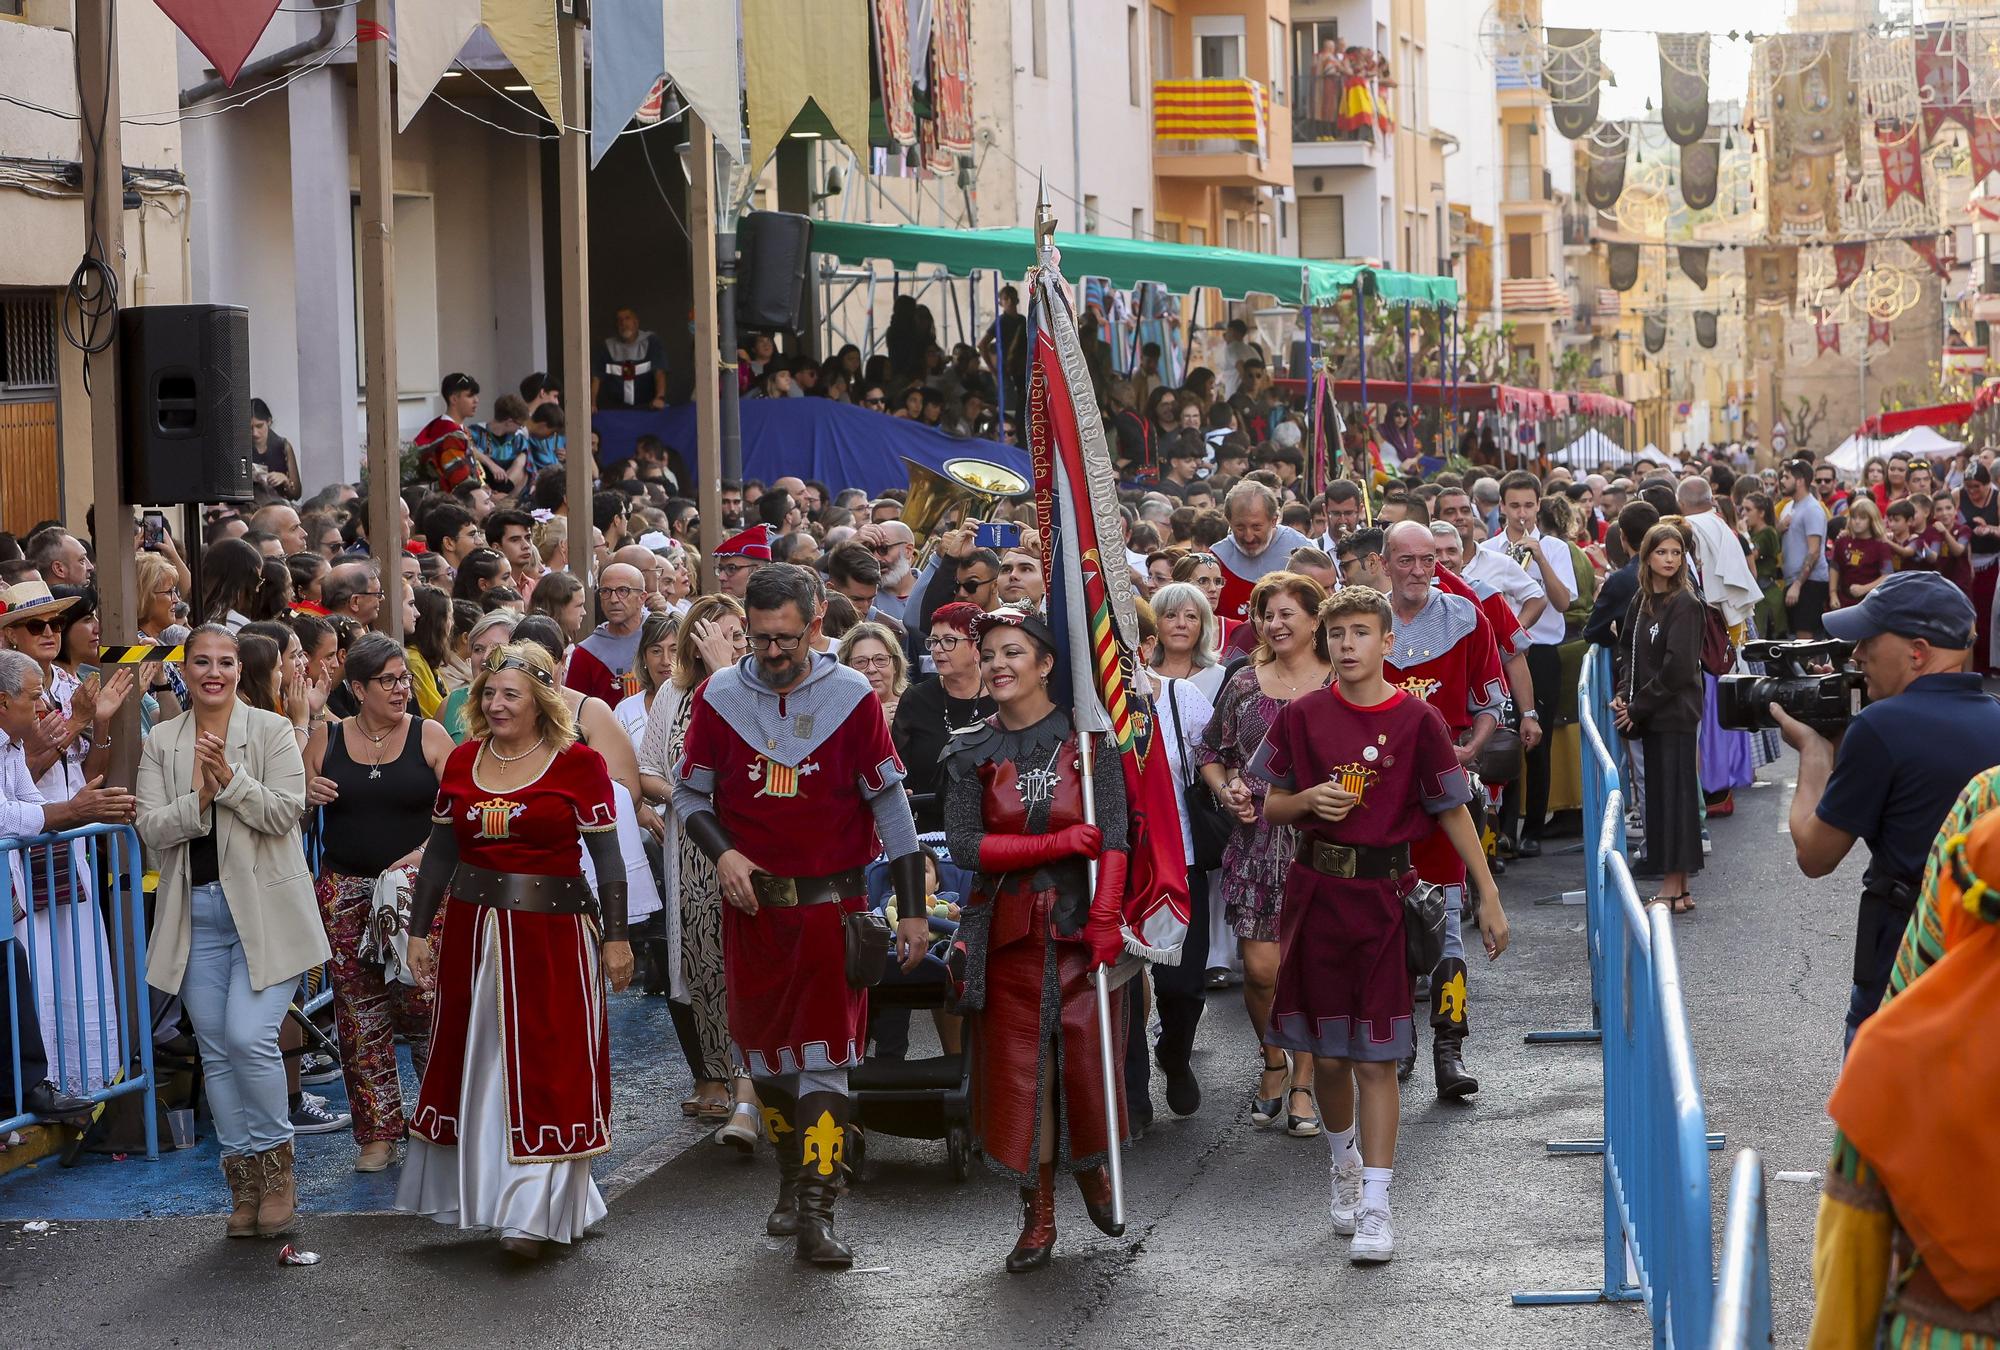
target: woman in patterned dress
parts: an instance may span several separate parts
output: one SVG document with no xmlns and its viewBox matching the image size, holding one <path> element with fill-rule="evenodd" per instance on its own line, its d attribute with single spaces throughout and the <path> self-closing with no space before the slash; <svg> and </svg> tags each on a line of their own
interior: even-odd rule
<svg viewBox="0 0 2000 1350">
<path fill-rule="evenodd" d="M 689 1065 L 694 1077 L 694 1094 L 682 1109 L 705 1120 L 724 1121 L 718 1141 L 754 1145 L 756 1104 L 747 1072 L 733 1063 L 727 1019 L 721 940 L 722 915 L 719 883 L 712 860 L 683 833 L 678 838 L 678 874 L 683 980 L 698 1035 L 701 1059 Z M 742 658 L 748 647 L 742 607 L 732 596 L 710 595 L 692 601 L 678 629 L 672 681 L 654 700 L 639 757 L 641 772 L 672 780 L 670 768 L 680 757 L 693 702 L 690 695 L 710 675 Z"/>
<path fill-rule="evenodd" d="M 1233 811 L 1239 821 L 1222 858 L 1219 893 L 1242 954 L 1245 1002 L 1257 1035 L 1263 1072 L 1252 1104 L 1252 1121 L 1265 1126 L 1286 1115 L 1288 1133 L 1303 1137 L 1319 1134 L 1320 1124 L 1312 1102 L 1311 1056 L 1283 1056 L 1273 1063 L 1263 1047 L 1279 963 L 1279 914 L 1285 880 L 1296 846 L 1296 831 L 1264 821 L 1261 809 L 1267 786 L 1242 771 L 1261 746 L 1281 706 L 1328 683 L 1332 669 L 1318 648 L 1316 614 L 1326 592 L 1316 581 L 1296 573 L 1276 571 L 1257 582 L 1248 607 L 1260 638 L 1253 658 L 1225 682 L 1195 751 L 1204 778 L 1218 799 Z M 1303 1097 L 1308 1111 L 1301 1115 L 1287 1108 Z"/>
</svg>

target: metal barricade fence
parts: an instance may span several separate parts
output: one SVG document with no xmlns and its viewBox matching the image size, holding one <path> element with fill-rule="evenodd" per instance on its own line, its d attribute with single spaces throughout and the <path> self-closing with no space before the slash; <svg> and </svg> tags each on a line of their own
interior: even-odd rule
<svg viewBox="0 0 2000 1350">
<path fill-rule="evenodd" d="M 1765 1175 L 1760 1156 L 1753 1149 L 1740 1150 L 1733 1167 L 1714 1306 L 1714 1317 L 1708 1350 L 1756 1350 L 1774 1345 Z"/>
<path fill-rule="evenodd" d="M 1600 1045 L 1604 1080 L 1603 1139 L 1550 1146 L 1551 1152 L 1601 1152 L 1603 1160 L 1603 1271 L 1599 1287 L 1587 1290 L 1515 1293 L 1517 1306 L 1644 1300 L 1657 1345 L 1697 1346 L 1708 1333 L 1713 1292 L 1710 1188 L 1707 1152 L 1721 1142 L 1708 1134 L 1679 981 L 1670 914 L 1662 907 L 1642 907 L 1623 853 L 1624 801 L 1609 714 L 1610 653 L 1598 652 L 1586 663 L 1578 696 L 1584 765 L 1587 922 L 1595 1006 L 1606 1014 Z"/>
<path fill-rule="evenodd" d="M 150 997 L 145 982 L 146 950 L 142 856 L 138 836 L 131 826 L 99 824 L 29 837 L 0 839 L 0 867 L 5 867 L 7 903 L 0 905 L 0 963 L 4 965 L 7 1066 L 17 1108 L 32 1083 L 24 1082 L 22 1010 L 32 1010 L 48 1063 L 48 1076 L 60 1089 L 99 1104 L 133 1093 L 150 1099 L 155 1085 Z M 158 1159 L 158 1114 L 148 1099 L 141 1110 L 147 1159 Z M 0 1135 L 35 1122 L 32 1115 L 18 1114 L 0 1120 Z"/>
</svg>

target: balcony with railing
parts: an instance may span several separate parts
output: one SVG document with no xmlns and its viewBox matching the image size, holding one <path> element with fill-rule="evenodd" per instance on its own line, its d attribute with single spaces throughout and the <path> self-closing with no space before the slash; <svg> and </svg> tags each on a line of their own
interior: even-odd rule
<svg viewBox="0 0 2000 1350">
<path fill-rule="evenodd" d="M 1291 181 L 1291 126 L 1273 122 L 1269 89 L 1259 81 L 1243 78 L 1183 79 L 1156 81 L 1153 87 L 1154 169 L 1159 177 L 1194 178 L 1225 186 L 1288 185 Z"/>
<path fill-rule="evenodd" d="M 1554 205 L 1557 200 L 1550 171 L 1540 166 L 1527 164 L 1509 164 L 1502 167 L 1502 201 L 1507 204 Z"/>
<path fill-rule="evenodd" d="M 1336 63 L 1295 71 L 1292 123 L 1294 164 L 1301 167 L 1332 167 L 1386 164 L 1392 155 L 1394 122 L 1391 112 L 1394 85 L 1377 73 L 1353 75 Z"/>
</svg>

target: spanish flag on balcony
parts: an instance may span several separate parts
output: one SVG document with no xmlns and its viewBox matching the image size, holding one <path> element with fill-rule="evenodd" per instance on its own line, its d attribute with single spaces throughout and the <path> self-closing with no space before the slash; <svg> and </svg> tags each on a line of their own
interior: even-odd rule
<svg viewBox="0 0 2000 1350">
<path fill-rule="evenodd" d="M 1245 78 L 1162 80 L 1154 85 L 1154 133 L 1157 141 L 1231 140 L 1253 144 L 1260 159 L 1268 155 L 1268 92 L 1259 82 Z"/>
</svg>

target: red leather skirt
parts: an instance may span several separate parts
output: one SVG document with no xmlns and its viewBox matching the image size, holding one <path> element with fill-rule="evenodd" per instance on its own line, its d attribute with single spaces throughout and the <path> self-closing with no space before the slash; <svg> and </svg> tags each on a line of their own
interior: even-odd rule
<svg viewBox="0 0 2000 1350">
<path fill-rule="evenodd" d="M 987 961 L 985 1009 L 969 1017 L 972 1127 L 986 1158 L 995 1168 L 1024 1183 L 1031 1182 L 1040 1152 L 1040 1105 L 1045 1081 L 1055 1082 L 1056 1166 L 1061 1171 L 1082 1171 L 1102 1163 L 1108 1151 L 1098 1018 L 1086 947 L 1079 942 L 1052 937 L 1048 918 L 1056 893 L 1019 888 L 997 896 Z M 1114 1075 L 1121 1142 L 1130 1138 L 1122 1074 L 1127 1021 L 1123 994 L 1113 996 Z"/>
</svg>

